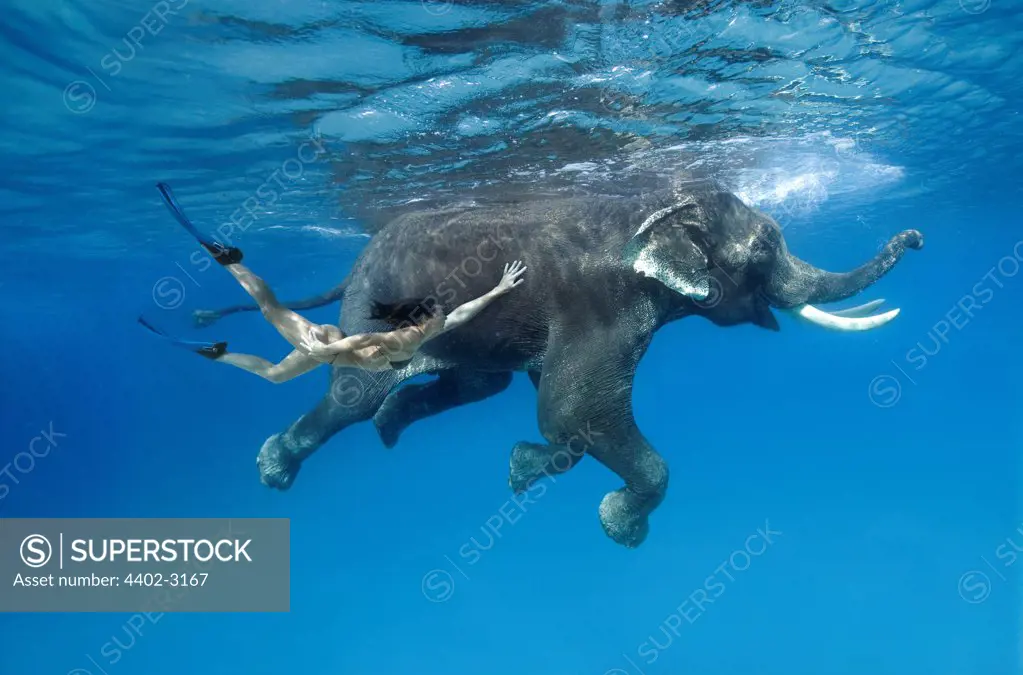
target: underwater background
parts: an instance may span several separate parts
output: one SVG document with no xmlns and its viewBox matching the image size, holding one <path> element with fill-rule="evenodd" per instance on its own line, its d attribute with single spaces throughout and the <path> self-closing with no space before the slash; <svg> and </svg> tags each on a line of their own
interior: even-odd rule
<svg viewBox="0 0 1023 675">
<path fill-rule="evenodd" d="M 127 614 L 0 615 L 0 674 L 13 675 L 533 673 L 537 675 L 1005 673 L 1020 671 L 1020 479 L 1023 259 L 1020 201 L 1023 14 L 1013 0 L 637 2 L 198 0 L 147 2 L 7 0 L 0 26 L 0 294 L 2 341 L 0 517 L 284 517 L 292 519 L 290 614 L 163 614 L 140 623 Z M 226 340 L 240 350 L 279 359 L 289 348 L 256 313 L 233 315 L 206 329 L 193 326 L 191 312 L 248 300 L 169 218 L 153 185 L 167 180 L 199 227 L 214 230 L 257 193 L 258 217 L 230 237 L 281 298 L 310 296 L 338 284 L 373 231 L 401 210 L 437 201 L 521 194 L 632 194 L 706 176 L 777 218 L 793 253 L 829 270 L 851 269 L 903 228 L 919 228 L 927 241 L 856 302 L 882 298 L 903 313 L 883 330 L 841 335 L 782 317 L 779 334 L 748 325 L 725 329 L 692 317 L 661 330 L 638 370 L 634 399 L 639 426 L 672 467 L 672 483 L 641 548 L 625 550 L 602 534 L 596 505 L 620 480 L 592 460 L 559 477 L 526 509 L 509 509 L 508 454 L 516 440 L 538 441 L 534 389 L 523 373 L 499 396 L 419 422 L 387 451 L 369 423 L 348 428 L 310 459 L 290 492 L 262 487 L 253 459 L 263 442 L 317 403 L 328 387 L 325 370 L 277 386 L 173 348 L 137 327 L 139 313 L 192 340 Z M 337 305 L 307 312 L 319 322 L 337 320 Z M 714 587 L 713 604 L 693 603 L 693 593 Z M 47 452 L 27 453 L 45 431 Z"/>
</svg>

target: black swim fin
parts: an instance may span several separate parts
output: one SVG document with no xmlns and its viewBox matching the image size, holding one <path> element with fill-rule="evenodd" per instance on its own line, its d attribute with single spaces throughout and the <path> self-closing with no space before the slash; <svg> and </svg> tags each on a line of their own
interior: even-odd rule
<svg viewBox="0 0 1023 675">
<path fill-rule="evenodd" d="M 143 327 L 160 337 L 169 341 L 174 345 L 188 350 L 210 359 L 215 360 L 225 354 L 227 350 L 227 342 L 214 342 L 192 341 L 180 339 L 172 336 L 151 325 L 144 317 L 139 316 L 138 321 Z"/>
<path fill-rule="evenodd" d="M 236 247 L 227 247 L 201 233 L 190 221 L 177 201 L 168 184 L 160 182 L 156 186 L 162 196 L 167 207 L 178 222 L 187 231 L 222 265 L 226 265 L 239 263 L 243 258 L 242 251 Z"/>
</svg>

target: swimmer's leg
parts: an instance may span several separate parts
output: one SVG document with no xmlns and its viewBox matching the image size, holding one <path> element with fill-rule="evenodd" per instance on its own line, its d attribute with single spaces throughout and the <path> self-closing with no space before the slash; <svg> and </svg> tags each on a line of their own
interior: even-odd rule
<svg viewBox="0 0 1023 675">
<path fill-rule="evenodd" d="M 212 342 L 183 340 L 170 335 L 160 330 L 151 324 L 144 318 L 140 316 L 137 321 L 144 327 L 155 334 L 167 340 L 176 346 L 183 348 L 211 359 L 217 359 L 226 353 L 227 346 L 227 342 Z"/>
<path fill-rule="evenodd" d="M 276 364 L 257 356 L 245 354 L 227 352 L 227 342 L 212 343 L 183 340 L 172 336 L 158 329 L 140 316 L 138 322 L 152 332 L 178 346 L 192 351 L 212 360 L 237 367 L 259 376 L 273 383 L 281 383 L 295 378 L 316 368 L 321 363 L 296 349 L 280 362 Z"/>
<path fill-rule="evenodd" d="M 280 303 L 266 283 L 247 268 L 240 264 L 243 256 L 240 249 L 233 247 L 226 247 L 200 232 L 187 217 L 167 184 L 159 183 L 157 187 L 173 216 L 215 259 L 229 271 L 256 302 L 264 316 L 293 347 L 300 348 L 306 335 L 315 325 Z"/>
<path fill-rule="evenodd" d="M 241 250 L 235 247 L 226 247 L 215 240 L 201 233 L 190 221 L 177 201 L 168 185 L 164 183 L 158 183 L 157 188 L 160 192 L 167 207 L 175 218 L 214 258 L 220 265 L 229 265 L 239 263 L 243 257 Z"/>
<path fill-rule="evenodd" d="M 309 335 L 310 331 L 318 326 L 280 303 L 266 282 L 242 264 L 229 264 L 224 268 L 231 273 L 243 288 L 256 302 L 267 321 L 296 349 L 301 349 L 305 338 Z M 339 331 L 336 337 L 340 337 Z"/>
<path fill-rule="evenodd" d="M 295 350 L 276 365 L 258 356 L 234 353 L 225 353 L 214 360 L 237 367 L 259 376 L 275 384 L 285 382 L 311 371 L 322 363 L 299 351 Z"/>
</svg>

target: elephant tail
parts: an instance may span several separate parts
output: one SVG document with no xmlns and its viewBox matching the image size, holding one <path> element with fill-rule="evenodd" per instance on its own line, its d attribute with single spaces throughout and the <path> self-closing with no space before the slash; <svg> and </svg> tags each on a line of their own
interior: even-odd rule
<svg viewBox="0 0 1023 675">
<path fill-rule="evenodd" d="M 298 300 L 280 303 L 289 309 L 296 310 L 305 310 L 325 306 L 342 300 L 344 294 L 351 281 L 352 275 L 351 272 L 341 283 L 321 294 Z M 236 305 L 214 310 L 206 310 L 202 309 L 193 311 L 193 318 L 197 326 L 202 327 L 211 325 L 221 318 L 228 315 L 241 312 L 255 311 L 259 310 L 259 306 L 253 302 L 248 304 Z"/>
</svg>

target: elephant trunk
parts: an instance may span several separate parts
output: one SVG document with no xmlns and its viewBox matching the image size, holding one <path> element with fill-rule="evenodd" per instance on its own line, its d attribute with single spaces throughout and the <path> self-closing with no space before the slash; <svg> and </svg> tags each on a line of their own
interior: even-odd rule
<svg viewBox="0 0 1023 675">
<path fill-rule="evenodd" d="M 784 251 L 765 290 L 773 306 L 790 309 L 809 304 L 835 302 L 854 296 L 872 284 L 888 272 L 901 258 L 907 248 L 920 249 L 923 244 L 923 236 L 917 230 L 907 230 L 893 237 L 874 259 L 852 271 L 844 273 L 833 273 L 815 267 Z"/>
</svg>

